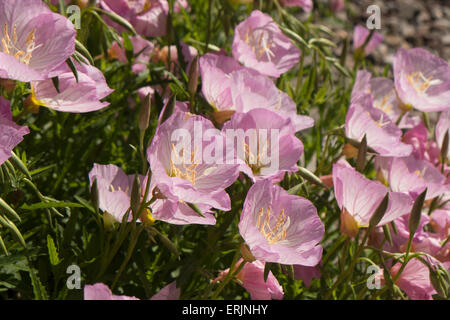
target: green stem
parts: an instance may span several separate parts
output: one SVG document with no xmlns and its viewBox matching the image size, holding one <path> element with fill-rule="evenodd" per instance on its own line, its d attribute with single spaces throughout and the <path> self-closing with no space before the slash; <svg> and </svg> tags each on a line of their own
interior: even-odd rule
<svg viewBox="0 0 450 320">
<path fill-rule="evenodd" d="M 243 268 L 246 262 L 244 259 L 239 265 L 235 271 L 233 273 L 232 269 L 234 266 L 233 264 L 230 268 L 230 270 L 225 279 L 220 285 L 218 289 L 215 292 L 212 298 L 212 300 L 215 300 L 220 293 L 229 282 L 229 281 L 237 275 Z M 235 257 L 239 257 L 240 250 L 237 250 L 238 255 L 235 255 Z"/>
</svg>

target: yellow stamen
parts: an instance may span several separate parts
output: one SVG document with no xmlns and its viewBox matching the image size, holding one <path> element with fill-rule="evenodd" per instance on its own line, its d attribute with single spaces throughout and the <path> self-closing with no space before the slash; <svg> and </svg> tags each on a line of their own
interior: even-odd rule
<svg viewBox="0 0 450 320">
<path fill-rule="evenodd" d="M 267 207 L 264 215 L 264 208 L 260 209 L 258 214 L 256 226 L 261 233 L 267 240 L 269 244 L 274 244 L 285 240 L 287 235 L 287 230 L 290 224 L 290 219 L 285 213 L 283 208 L 280 213 L 276 219 L 275 224 L 273 227 L 270 224 L 270 220 L 272 212 L 271 207 Z"/>
<path fill-rule="evenodd" d="M 426 78 L 422 72 L 414 72 L 406 76 L 408 80 L 408 81 L 415 90 L 420 95 L 426 94 L 426 91 L 431 87 L 438 84 L 442 83 L 442 81 L 438 79 L 434 80 L 432 76 L 427 77 Z"/>
<path fill-rule="evenodd" d="M 190 166 L 186 165 L 185 160 L 184 154 L 185 150 L 183 148 L 180 153 L 181 159 L 175 150 L 175 146 L 176 145 L 172 144 L 172 156 L 174 156 L 177 163 L 181 162 L 181 167 L 177 167 L 173 161 L 171 157 L 170 162 L 170 169 L 168 175 L 172 177 L 177 177 L 188 181 L 195 185 L 196 179 L 196 167 L 200 164 L 194 163 L 196 148 L 191 153 Z"/>
<path fill-rule="evenodd" d="M 18 39 L 17 32 L 17 25 L 14 25 L 13 30 L 12 37 L 12 41 L 9 33 L 8 26 L 5 22 L 3 33 L 3 36 L 1 40 L 2 46 L 2 51 L 13 56 L 22 63 L 29 65 L 32 55 L 33 51 L 40 46 L 35 46 L 35 37 L 36 29 L 33 29 L 27 36 L 25 44 L 27 46 L 24 50 L 17 48 Z"/>
</svg>

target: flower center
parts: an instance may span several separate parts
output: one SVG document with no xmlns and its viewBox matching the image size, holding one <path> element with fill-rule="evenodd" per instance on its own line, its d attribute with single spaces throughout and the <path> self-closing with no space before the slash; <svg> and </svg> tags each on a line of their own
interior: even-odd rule
<svg viewBox="0 0 450 320">
<path fill-rule="evenodd" d="M 17 45 L 18 40 L 17 33 L 17 25 L 14 25 L 11 37 L 9 34 L 8 26 L 5 22 L 3 33 L 3 37 L 1 38 L 2 50 L 5 53 L 9 54 L 13 56 L 21 62 L 27 65 L 29 64 L 32 56 L 33 51 L 41 45 L 35 47 L 35 35 L 36 29 L 33 29 L 28 35 L 25 43 L 26 47 L 25 51 L 18 48 Z"/>
<path fill-rule="evenodd" d="M 133 0 L 131 0 L 129 6 L 136 10 L 136 15 L 143 15 L 152 9 L 154 5 L 154 1 L 152 0 L 146 0 L 142 5 L 141 1 Z"/>
<path fill-rule="evenodd" d="M 275 56 L 271 49 L 273 45 L 272 34 L 266 30 L 260 28 L 252 29 L 250 28 L 245 35 L 245 41 L 251 48 L 255 55 L 258 60 L 265 58 L 269 61 Z"/>
<path fill-rule="evenodd" d="M 406 76 L 408 80 L 411 85 L 415 90 L 417 92 L 421 95 L 425 94 L 427 90 L 431 87 L 442 83 L 442 81 L 438 79 L 433 80 L 433 76 L 426 78 L 422 72 L 413 72 L 413 73 Z"/>
<path fill-rule="evenodd" d="M 290 225 L 290 218 L 285 214 L 283 208 L 276 219 L 275 223 L 271 223 L 272 210 L 271 207 L 267 207 L 265 214 L 263 207 L 259 211 L 256 226 L 261 233 L 267 240 L 269 244 L 273 244 L 277 243 L 286 239 L 287 234 L 287 230 Z"/>
<path fill-rule="evenodd" d="M 191 153 L 190 163 L 186 164 L 185 159 L 185 149 L 183 148 L 179 154 L 176 152 L 174 143 L 172 146 L 172 150 L 170 162 L 170 169 L 167 174 L 171 177 L 177 177 L 188 181 L 195 185 L 196 179 L 196 168 L 199 164 L 194 162 L 196 148 Z"/>
<path fill-rule="evenodd" d="M 424 176 L 426 168 L 425 167 L 422 171 L 418 169 L 414 171 L 414 174 L 418 176 L 420 179 L 424 180 Z"/>
<path fill-rule="evenodd" d="M 381 110 L 382 111 L 387 114 L 393 109 L 393 105 L 391 104 L 387 104 L 387 102 L 389 98 L 393 93 L 393 89 L 390 93 L 383 97 L 381 101 L 379 103 L 375 103 L 374 101 L 374 107 Z"/>
<path fill-rule="evenodd" d="M 269 147 L 269 143 L 267 139 L 264 139 L 264 144 L 261 146 L 259 137 L 256 139 L 257 143 L 256 150 L 250 147 L 250 145 L 245 142 L 244 145 L 245 157 L 245 161 L 252 170 L 253 174 L 259 174 L 262 168 L 269 166 L 266 160 L 267 158 Z"/>
</svg>

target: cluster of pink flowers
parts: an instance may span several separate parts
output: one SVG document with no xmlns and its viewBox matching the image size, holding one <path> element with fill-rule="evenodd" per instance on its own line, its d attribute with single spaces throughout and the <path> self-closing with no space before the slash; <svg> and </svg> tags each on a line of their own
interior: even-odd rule
<svg viewBox="0 0 450 320">
<path fill-rule="evenodd" d="M 318 244 L 324 235 L 324 227 L 313 204 L 302 197 L 290 195 L 275 183 L 283 179 L 285 173 L 298 171 L 297 163 L 303 151 L 303 144 L 294 134 L 310 127 L 315 123 L 309 116 L 298 115 L 295 102 L 286 94 L 276 87 L 271 77 L 278 77 L 298 63 L 301 52 L 282 32 L 270 16 L 259 11 L 255 11 L 237 27 L 233 45 L 233 57 L 209 53 L 199 58 L 203 95 L 216 112 L 213 119 L 220 130 L 206 117 L 189 113 L 189 104 L 177 102 L 172 115 L 165 121 L 160 120 L 147 154 L 151 175 L 140 177 L 142 187 L 149 181 L 150 191 L 146 201 L 153 200 L 143 216 L 136 221 L 151 224 L 158 220 L 173 224 L 216 224 L 215 210 L 226 211 L 231 210 L 231 200 L 225 189 L 235 182 L 242 171 L 254 184 L 248 192 L 242 212 L 239 226 L 240 234 L 256 260 L 247 264 L 237 277 L 254 298 L 283 298 L 283 290 L 272 274 L 266 284 L 263 275 L 265 261 L 297 266 L 300 271 L 296 273 L 309 281 L 312 276 L 300 269 L 318 266 L 322 255 L 322 247 Z M 99 207 L 118 223 L 130 209 L 130 195 L 133 179 L 116 166 L 95 164 L 90 174 L 91 185 L 96 179 L 99 196 Z M 142 49 L 137 61 L 146 63 L 151 58 L 142 47 L 152 51 L 152 45 L 146 40 L 136 37 L 131 40 Z M 125 59 L 120 47 L 113 47 L 112 55 L 120 59 Z M 180 131 L 188 135 L 181 148 L 178 139 L 185 140 Z M 192 205 L 201 210 L 202 217 L 195 211 Z M 214 159 L 212 163 L 207 161 L 208 155 Z M 277 131 L 274 139 L 270 131 Z M 135 65 L 135 72 L 139 72 L 139 66 Z M 250 148 L 255 141 L 257 148 Z M 255 135 L 247 134 L 251 130 Z"/>
<path fill-rule="evenodd" d="M 336 199 L 341 210 L 341 232 L 354 238 L 361 227 L 368 227 L 371 217 L 388 192 L 389 196 L 388 207 L 383 217 L 375 227 L 380 227 L 387 224 L 392 233 L 393 244 L 383 243 L 383 249 L 393 253 L 405 252 L 410 234 L 408 223 L 412 206 L 420 194 L 426 190 L 425 203 L 419 227 L 415 233 L 412 243 L 412 251 L 425 253 L 432 266 L 441 266 L 447 270 L 450 266 L 450 244 L 445 240 L 449 237 L 450 213 L 448 203 L 450 191 L 450 181 L 447 177 L 450 171 L 448 167 L 448 153 L 441 156 L 443 150 L 448 150 L 448 146 L 444 146 L 444 137 L 449 131 L 448 113 L 450 109 L 448 97 L 450 93 L 450 67 L 446 62 L 423 49 L 418 48 L 409 50 L 400 49 L 394 59 L 394 81 L 387 78 L 372 78 L 371 73 L 361 70 L 357 74 L 345 123 L 345 136 L 360 143 L 366 137 L 367 145 L 374 152 L 377 177 L 381 182 L 368 179 L 351 167 L 348 162 L 341 160 L 333 166 L 333 181 Z M 429 266 L 415 257 L 403 269 L 400 262 L 390 267 L 390 273 L 394 278 L 401 268 L 403 272 L 398 277 L 396 284 L 406 292 L 411 299 L 430 299 L 435 292 L 429 277 Z M 414 109 L 424 112 L 442 111 L 435 130 L 435 140 L 430 139 L 427 128 L 421 118 L 411 114 Z M 383 228 L 375 228 L 370 240 L 380 246 L 384 237 Z M 350 158 L 354 157 L 359 151 L 350 146 L 343 152 Z M 433 212 L 427 215 L 434 200 Z"/>
<path fill-rule="evenodd" d="M 27 101 L 27 107 L 31 109 L 41 106 L 64 112 L 72 112 L 77 113 L 94 111 L 106 107 L 109 103 L 100 101 L 114 91 L 109 88 L 101 71 L 87 62 L 73 62 L 77 72 L 77 78 L 65 62 L 75 53 L 75 40 L 76 32 L 72 23 L 66 18 L 53 12 L 40 0 L 21 0 L 19 5 L 15 0 L 4 0 L 0 6 L 0 78 L 9 80 L 30 83 L 32 93 Z M 1 152 L 0 164 L 11 156 L 11 151 L 23 138 L 29 131 L 27 127 L 20 127 L 13 122 L 9 102 L 1 98 L 0 148 Z M 58 78 L 58 89 L 52 80 Z"/>
<path fill-rule="evenodd" d="M 157 220 L 176 225 L 215 225 L 217 215 L 232 210 L 232 202 L 226 189 L 240 179 L 251 185 L 246 195 L 239 221 L 239 233 L 248 252 L 236 265 L 246 264 L 235 277 L 254 299 L 283 299 L 283 289 L 271 271 L 265 281 L 264 272 L 266 262 L 293 266 L 294 276 L 309 286 L 312 279 L 319 277 L 323 249 L 321 245 L 325 230 L 314 204 L 306 198 L 290 194 L 278 184 L 287 174 L 297 172 L 304 145 L 295 134 L 314 126 L 312 117 L 298 114 L 295 100 L 275 86 L 275 80 L 298 64 L 302 53 L 282 31 L 269 14 L 256 10 L 236 27 L 231 52 L 207 53 L 198 59 L 202 95 L 215 112 L 209 118 L 191 113 L 189 102 L 166 101 L 153 138 L 146 152 L 149 171 L 136 177 L 141 187 L 139 202 L 148 204 L 138 218 L 130 215 L 135 177 L 112 164 L 94 164 L 89 174 L 90 187 L 95 185 L 98 192 L 98 205 L 105 218 L 120 224 L 126 218 L 152 226 Z M 399 49 L 394 62 L 394 79 L 372 77 L 369 72 L 361 70 L 357 73 L 345 122 L 345 137 L 356 143 L 366 141 L 369 152 L 373 154 L 379 181 L 369 179 L 343 159 L 338 160 L 332 167 L 332 179 L 336 201 L 340 210 L 340 233 L 351 238 L 370 225 L 370 241 L 391 253 L 405 252 L 410 234 L 408 220 L 415 201 L 427 189 L 420 225 L 412 240 L 412 250 L 424 254 L 432 266 L 450 268 L 450 212 L 449 147 L 443 145 L 449 133 L 450 101 L 450 67 L 446 62 L 421 48 L 408 50 Z M 109 103 L 100 101 L 112 92 L 100 70 L 87 62 L 73 62 L 77 76 L 66 62 L 75 52 L 75 29 L 68 19 L 53 12 L 40 0 L 21 0 L 24 10 L 18 10 L 15 0 L 4 0 L 0 6 L 0 78 L 31 83 L 31 104 L 65 112 L 88 112 L 105 108 Z M 145 71 L 150 61 L 159 59 L 171 69 L 171 59 L 177 60 L 176 46 L 160 48 L 146 38 L 165 35 L 169 7 L 167 0 L 100 0 L 99 5 L 105 10 L 120 15 L 131 23 L 139 35 L 130 38 L 136 56 L 131 70 L 137 75 Z M 413 299 L 430 299 L 435 292 L 430 280 L 427 265 L 415 257 L 403 269 L 400 263 L 387 262 L 391 276 L 398 278 L 396 284 Z M 9 101 L 0 97 L 0 164 L 7 160 L 29 130 L 13 122 Z M 369 31 L 357 26 L 354 35 L 354 49 L 369 55 L 384 38 L 376 32 L 368 42 Z M 138 298 L 114 295 L 104 283 L 84 287 L 85 299 L 134 300 Z M 433 139 L 421 119 L 414 112 L 442 112 Z M 173 281 L 151 299 L 179 299 L 180 290 Z M 122 44 L 114 42 L 109 51 L 109 57 L 127 63 L 127 56 Z M 198 52 L 193 48 L 181 42 L 182 52 L 190 71 Z M 283 7 L 299 6 L 309 13 L 314 2 L 280 0 Z M 372 226 L 372 217 L 388 194 L 388 203 L 383 216 Z M 159 89 L 163 98 L 170 98 L 160 87 L 145 87 L 140 90 L 141 98 Z M 392 243 L 380 243 L 383 227 L 392 229 Z M 355 158 L 359 150 L 348 144 L 343 152 L 349 158 Z M 333 11 L 343 10 L 343 1 L 330 1 Z M 176 1 L 176 10 L 188 10 L 187 1 Z M 221 271 L 215 281 L 223 281 L 231 270 Z M 108 24 L 120 31 L 123 27 L 108 19 Z M 435 209 L 428 215 L 432 201 Z"/>
</svg>

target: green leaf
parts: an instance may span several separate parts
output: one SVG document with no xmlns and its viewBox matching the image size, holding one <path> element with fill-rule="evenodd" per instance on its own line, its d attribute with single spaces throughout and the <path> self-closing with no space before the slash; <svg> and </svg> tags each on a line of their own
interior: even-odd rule
<svg viewBox="0 0 450 320">
<path fill-rule="evenodd" d="M 48 297 L 45 288 L 42 284 L 39 278 L 36 274 L 34 270 L 30 267 L 29 270 L 30 277 L 32 282 L 33 290 L 34 295 L 36 300 L 48 300 Z"/>
<path fill-rule="evenodd" d="M 427 191 L 427 187 L 416 199 L 412 208 L 409 220 L 410 239 L 411 238 L 412 238 L 417 230 L 418 227 L 420 222 L 422 211 Z"/>
<path fill-rule="evenodd" d="M 298 166 L 298 170 L 299 169 L 297 173 L 306 180 L 314 184 L 322 187 L 326 189 L 328 189 L 329 188 L 325 185 L 323 183 L 320 179 L 319 177 L 318 177 L 313 173 L 305 168 Z"/>
<path fill-rule="evenodd" d="M 101 13 L 107 16 L 113 21 L 125 28 L 132 33 L 133 36 L 137 35 L 136 34 L 136 32 L 133 26 L 124 18 L 120 16 L 115 13 L 108 11 L 106 11 L 96 7 L 92 7 L 92 9 Z"/>
<path fill-rule="evenodd" d="M 87 58 L 92 65 L 94 65 L 94 60 L 90 53 L 87 49 L 82 43 L 77 40 L 75 40 L 76 51 L 77 51 L 86 58 Z"/>
<path fill-rule="evenodd" d="M 78 76 L 78 73 L 74 63 L 73 62 L 69 57 L 66 61 L 67 64 L 71 70 L 74 75 L 74 76 L 75 77 L 77 84 L 79 80 Z"/>
<path fill-rule="evenodd" d="M 72 207 L 83 207 L 83 205 L 77 203 L 62 201 L 51 201 L 49 202 L 43 202 L 37 203 L 30 205 L 24 204 L 19 208 L 26 210 L 34 210 L 47 208 L 51 208 Z"/>
<path fill-rule="evenodd" d="M 387 210 L 389 202 L 389 192 L 387 192 L 385 196 L 375 211 L 370 219 L 369 224 L 369 226 L 373 227 L 377 226 L 385 214 Z"/>
<path fill-rule="evenodd" d="M 18 220 L 19 221 L 21 221 L 21 219 L 19 215 L 1 198 L 0 199 L 0 207 L 2 207 L 5 211 L 7 213 L 12 217 Z"/>
<path fill-rule="evenodd" d="M 367 151 L 367 139 L 365 134 L 359 146 L 358 153 L 356 163 L 356 170 L 361 173 L 364 171 L 366 159 Z"/>
<path fill-rule="evenodd" d="M 23 173 L 31 180 L 31 175 L 23 161 L 13 152 L 11 152 L 11 159 L 16 165 L 19 169 Z"/>
<path fill-rule="evenodd" d="M 195 212 L 200 216 L 204 218 L 206 217 L 204 215 L 197 205 L 190 203 L 186 203 L 190 208 L 194 210 L 194 212 Z"/>
<path fill-rule="evenodd" d="M 47 245 L 49 254 L 50 262 L 53 266 L 55 266 L 59 264 L 61 262 L 59 258 L 58 254 L 53 238 L 49 235 L 47 235 Z"/>
</svg>

